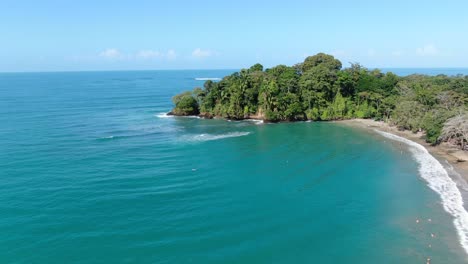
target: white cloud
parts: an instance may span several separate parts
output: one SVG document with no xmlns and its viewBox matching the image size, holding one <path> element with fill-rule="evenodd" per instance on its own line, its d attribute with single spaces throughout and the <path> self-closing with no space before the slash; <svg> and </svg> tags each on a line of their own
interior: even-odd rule
<svg viewBox="0 0 468 264">
<path fill-rule="evenodd" d="M 103 51 L 98 55 L 101 57 L 103 57 L 109 59 L 115 59 L 122 58 L 123 56 L 120 51 L 114 48 L 110 48 Z"/>
<path fill-rule="evenodd" d="M 162 52 L 153 50 L 141 50 L 135 54 L 137 55 L 133 56 L 138 59 L 149 59 L 164 58 L 170 60 L 174 60 L 177 56 L 177 54 L 175 50 L 171 49 L 166 52 Z"/>
<path fill-rule="evenodd" d="M 111 60 L 123 60 L 127 61 L 136 60 L 142 60 L 161 59 L 174 60 L 178 56 L 175 50 L 170 49 L 166 52 L 162 52 L 155 50 L 148 49 L 140 50 L 134 53 L 122 53 L 117 49 L 113 48 L 109 48 L 99 53 L 99 57 Z"/>
<path fill-rule="evenodd" d="M 197 48 L 192 52 L 192 56 L 196 58 L 203 58 L 212 56 L 215 54 L 212 51 L 208 50 L 203 50 L 199 48 Z"/>
<path fill-rule="evenodd" d="M 158 51 L 150 50 L 140 50 L 140 51 L 136 53 L 136 57 L 142 59 L 151 59 L 161 57 L 164 55 Z"/>
<path fill-rule="evenodd" d="M 434 45 L 430 44 L 429 44 L 422 47 L 416 49 L 416 54 L 420 56 L 431 56 L 439 54 L 437 49 Z"/>
</svg>

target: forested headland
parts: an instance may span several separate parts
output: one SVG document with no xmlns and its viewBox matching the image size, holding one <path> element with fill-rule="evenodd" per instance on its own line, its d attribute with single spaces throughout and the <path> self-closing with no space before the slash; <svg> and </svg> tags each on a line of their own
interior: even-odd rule
<svg viewBox="0 0 468 264">
<path fill-rule="evenodd" d="M 205 118 L 219 117 L 236 120 L 254 118 L 270 122 L 311 120 L 320 121 L 339 120 L 357 118 L 369 118 L 388 122 L 406 130 L 416 131 L 424 131 L 428 142 L 436 144 L 442 141 L 449 141 L 467 150 L 468 132 L 468 75 L 448 76 L 444 75 L 430 76 L 416 74 L 404 77 L 400 77 L 390 72 L 384 73 L 377 69 L 369 70 L 357 63 L 343 69 L 341 62 L 330 55 L 320 53 L 306 58 L 303 62 L 292 66 L 280 65 L 265 70 L 260 63 L 225 77 L 220 82 L 206 81 L 203 87 L 184 92 L 173 97 L 174 108 L 170 114 L 177 115 L 198 115 Z"/>
</svg>

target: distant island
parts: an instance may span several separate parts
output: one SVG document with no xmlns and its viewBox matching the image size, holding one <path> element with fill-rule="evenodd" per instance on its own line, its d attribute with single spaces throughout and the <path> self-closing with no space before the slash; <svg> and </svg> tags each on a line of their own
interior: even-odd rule
<svg viewBox="0 0 468 264">
<path fill-rule="evenodd" d="M 320 53 L 307 57 L 304 61 L 293 66 L 280 65 L 264 70 L 260 63 L 225 77 L 218 82 L 207 80 L 202 88 L 198 87 L 190 91 L 184 92 L 173 97 L 174 108 L 168 115 L 185 116 L 197 115 L 204 118 L 212 118 L 217 117 L 235 120 L 252 119 L 260 119 L 266 122 L 299 121 L 311 120 L 316 121 L 327 121 L 359 118 L 381 120 L 396 125 L 400 130 L 425 131 L 426 141 L 434 145 L 446 140 L 464 150 L 468 150 L 468 76 L 459 75 L 455 76 L 439 75 L 435 76 L 415 75 L 400 77 L 390 72 L 384 73 L 377 69 L 369 70 L 355 62 L 348 68 L 342 69 L 342 63 L 331 55 Z"/>
</svg>

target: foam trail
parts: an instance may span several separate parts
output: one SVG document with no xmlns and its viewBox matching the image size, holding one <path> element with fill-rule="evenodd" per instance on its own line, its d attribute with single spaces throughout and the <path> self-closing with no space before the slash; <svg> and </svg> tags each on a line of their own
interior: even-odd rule
<svg viewBox="0 0 468 264">
<path fill-rule="evenodd" d="M 244 121 L 251 122 L 252 122 L 256 124 L 256 125 L 260 125 L 264 123 L 264 121 L 260 119 L 247 119 Z"/>
<path fill-rule="evenodd" d="M 191 118 L 200 119 L 200 117 L 198 116 L 180 116 L 168 115 L 167 113 L 163 112 L 164 113 L 159 113 L 155 115 L 155 117 L 162 118 L 162 119 L 167 118 L 171 118 L 175 117 L 182 118 Z"/>
<path fill-rule="evenodd" d="M 113 136 L 104 136 L 106 137 L 102 137 L 98 138 L 101 140 L 105 140 L 112 139 L 115 137 Z"/>
<path fill-rule="evenodd" d="M 200 81 L 208 81 L 206 80 L 220 81 L 221 79 L 222 78 L 212 77 L 202 77 L 198 78 L 195 78 L 195 80 Z"/>
<path fill-rule="evenodd" d="M 159 113 L 155 115 L 156 117 L 161 118 L 168 118 L 173 117 L 169 115 L 168 116 L 166 112 L 161 112 L 163 113 Z"/>
<path fill-rule="evenodd" d="M 233 132 L 229 133 L 217 135 L 209 134 L 202 134 L 188 137 L 188 138 L 185 139 L 188 141 L 195 142 L 199 142 L 216 140 L 228 138 L 245 136 L 250 134 L 250 132 Z"/>
<path fill-rule="evenodd" d="M 410 151 L 419 164 L 419 172 L 422 178 L 426 180 L 430 188 L 440 195 L 444 209 L 455 218 L 453 221 L 457 231 L 461 245 L 467 254 L 468 252 L 468 213 L 462 204 L 464 204 L 462 195 L 455 182 L 449 177 L 448 173 L 444 168 L 441 163 L 430 154 L 425 147 L 415 142 L 383 131 L 375 130 L 378 133 L 390 139 L 404 143 L 410 146 Z"/>
</svg>

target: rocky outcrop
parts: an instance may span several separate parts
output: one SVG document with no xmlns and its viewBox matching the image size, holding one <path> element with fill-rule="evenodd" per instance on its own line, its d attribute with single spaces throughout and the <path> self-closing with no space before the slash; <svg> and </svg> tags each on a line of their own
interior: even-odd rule
<svg viewBox="0 0 468 264">
<path fill-rule="evenodd" d="M 197 116 L 198 113 L 196 112 L 191 112 L 177 111 L 173 110 L 167 113 L 168 116 Z"/>
<path fill-rule="evenodd" d="M 209 119 L 213 119 L 214 117 L 213 115 L 207 112 L 203 112 L 205 113 L 200 113 L 198 116 L 201 118 Z"/>
</svg>

